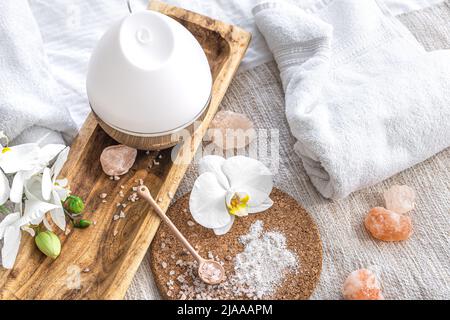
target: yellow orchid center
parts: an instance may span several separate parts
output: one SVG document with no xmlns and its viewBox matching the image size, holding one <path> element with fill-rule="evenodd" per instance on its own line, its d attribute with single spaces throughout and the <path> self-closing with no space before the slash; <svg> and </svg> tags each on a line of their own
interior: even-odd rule
<svg viewBox="0 0 450 320">
<path fill-rule="evenodd" d="M 248 202 L 250 198 L 248 194 L 243 194 L 235 193 L 232 197 L 229 203 L 227 203 L 227 207 L 230 214 L 238 216 L 246 216 L 247 214 Z"/>
<path fill-rule="evenodd" d="M 2 150 L 2 154 L 7 153 L 5 152 L 11 151 L 11 148 L 7 147 L 4 147 Z"/>
</svg>

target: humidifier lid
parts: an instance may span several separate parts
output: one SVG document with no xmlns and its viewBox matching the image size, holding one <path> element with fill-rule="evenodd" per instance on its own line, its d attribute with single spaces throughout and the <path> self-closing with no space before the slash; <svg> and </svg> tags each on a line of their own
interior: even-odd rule
<svg viewBox="0 0 450 320">
<path fill-rule="evenodd" d="M 90 60 L 87 77 L 87 92 L 91 106 L 96 115 L 113 128 L 125 133 L 150 136 L 168 134 L 189 125 L 202 114 L 209 101 L 212 85 L 212 77 L 206 56 L 199 43 L 188 30 L 174 19 L 154 11 L 142 11 L 129 15 L 111 27 L 103 36 L 94 50 Z"/>
</svg>

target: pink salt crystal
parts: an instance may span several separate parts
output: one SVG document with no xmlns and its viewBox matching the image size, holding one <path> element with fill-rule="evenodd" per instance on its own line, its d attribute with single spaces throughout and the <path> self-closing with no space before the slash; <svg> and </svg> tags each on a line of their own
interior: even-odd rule
<svg viewBox="0 0 450 320">
<path fill-rule="evenodd" d="M 398 213 L 406 213 L 414 209 L 415 205 L 415 199 L 416 195 L 414 190 L 408 186 L 404 185 L 400 186 L 401 185 L 394 185 L 388 190 L 383 193 L 387 209 L 394 211 Z"/>
<path fill-rule="evenodd" d="M 402 241 L 408 239 L 412 233 L 412 225 L 411 218 L 405 215 L 379 207 L 375 207 L 369 212 L 365 219 L 365 228 L 371 233 L 374 238 L 384 241 Z"/>
<path fill-rule="evenodd" d="M 252 121 L 248 119 L 245 115 L 226 110 L 224 110 L 217 113 L 211 123 L 208 131 L 208 135 L 212 141 L 214 143 L 225 150 L 237 148 L 238 149 L 243 148 L 253 141 L 256 135 Z"/>
<path fill-rule="evenodd" d="M 137 150 L 124 145 L 113 145 L 115 146 L 110 146 L 104 149 L 100 157 L 100 160 L 102 168 L 105 173 L 110 176 L 115 177 L 126 174 L 133 165 L 136 159 L 137 154 Z"/>
<path fill-rule="evenodd" d="M 342 292 L 345 299 L 350 300 L 383 300 L 384 298 L 381 291 L 380 285 L 375 275 L 372 271 L 365 269 L 361 269 L 353 272 L 348 276 L 344 283 Z"/>
<path fill-rule="evenodd" d="M 201 267 L 199 271 L 200 275 L 201 273 L 201 278 L 205 280 L 209 283 L 216 283 L 220 282 L 223 278 L 224 277 L 223 270 L 215 263 L 208 261 L 206 261 Z"/>
</svg>

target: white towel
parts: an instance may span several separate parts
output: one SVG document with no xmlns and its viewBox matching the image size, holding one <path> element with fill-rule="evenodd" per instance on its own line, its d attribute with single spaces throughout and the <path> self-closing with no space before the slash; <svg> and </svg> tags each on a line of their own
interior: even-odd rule
<svg viewBox="0 0 450 320">
<path fill-rule="evenodd" d="M 427 52 L 401 23 L 393 17 L 380 0 L 342 0 L 338 1 L 318 0 L 314 6 L 305 10 L 281 1 L 261 4 L 254 8 L 255 21 L 266 40 L 278 64 L 285 92 L 286 114 L 292 133 L 298 141 L 294 148 L 301 158 L 311 180 L 318 190 L 327 198 L 342 198 L 354 191 L 379 182 L 432 156 L 450 145 L 450 50 Z"/>
<path fill-rule="evenodd" d="M 0 131 L 4 131 L 6 135 L 16 143 L 21 143 L 41 140 L 42 144 L 49 143 L 64 143 L 61 134 L 69 142 L 76 132 L 76 128 L 71 118 L 66 105 L 60 103 L 60 89 L 52 76 L 43 48 L 43 44 L 39 30 L 26 0 L 1 0 L 0 5 Z"/>
</svg>

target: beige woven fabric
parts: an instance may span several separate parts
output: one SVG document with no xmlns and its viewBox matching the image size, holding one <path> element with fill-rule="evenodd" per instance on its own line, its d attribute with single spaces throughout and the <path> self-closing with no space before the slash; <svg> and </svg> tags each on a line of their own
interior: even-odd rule
<svg viewBox="0 0 450 320">
<path fill-rule="evenodd" d="M 384 296 L 388 299 L 450 299 L 450 148 L 430 159 L 375 186 L 355 193 L 343 200 L 334 202 L 322 198 L 315 190 L 304 171 L 300 160 L 293 151 L 294 140 L 291 136 L 285 119 L 283 94 L 276 65 L 272 62 L 237 75 L 222 104 L 222 108 L 246 114 L 252 119 L 258 128 L 279 129 L 279 171 L 275 178 L 276 186 L 296 198 L 311 214 L 319 227 L 323 243 L 324 258 L 321 278 L 312 299 L 342 299 L 341 286 L 346 277 L 351 271 L 364 267 L 369 267 L 377 273 L 383 285 Z M 413 187 L 418 193 L 417 208 L 411 214 L 414 224 L 414 233 L 410 240 L 402 243 L 385 243 L 372 239 L 365 230 L 363 223 L 364 216 L 371 207 L 383 205 L 382 192 L 394 184 L 406 184 Z M 429 51 L 450 47 L 450 1 L 440 5 L 399 17 L 424 45 Z M 153 282 L 147 256 L 143 262 L 127 294 L 126 299 L 147 299 L 160 298 Z M 178 196 L 189 191 L 197 175 L 194 164 L 189 170 L 177 194 Z"/>
</svg>

